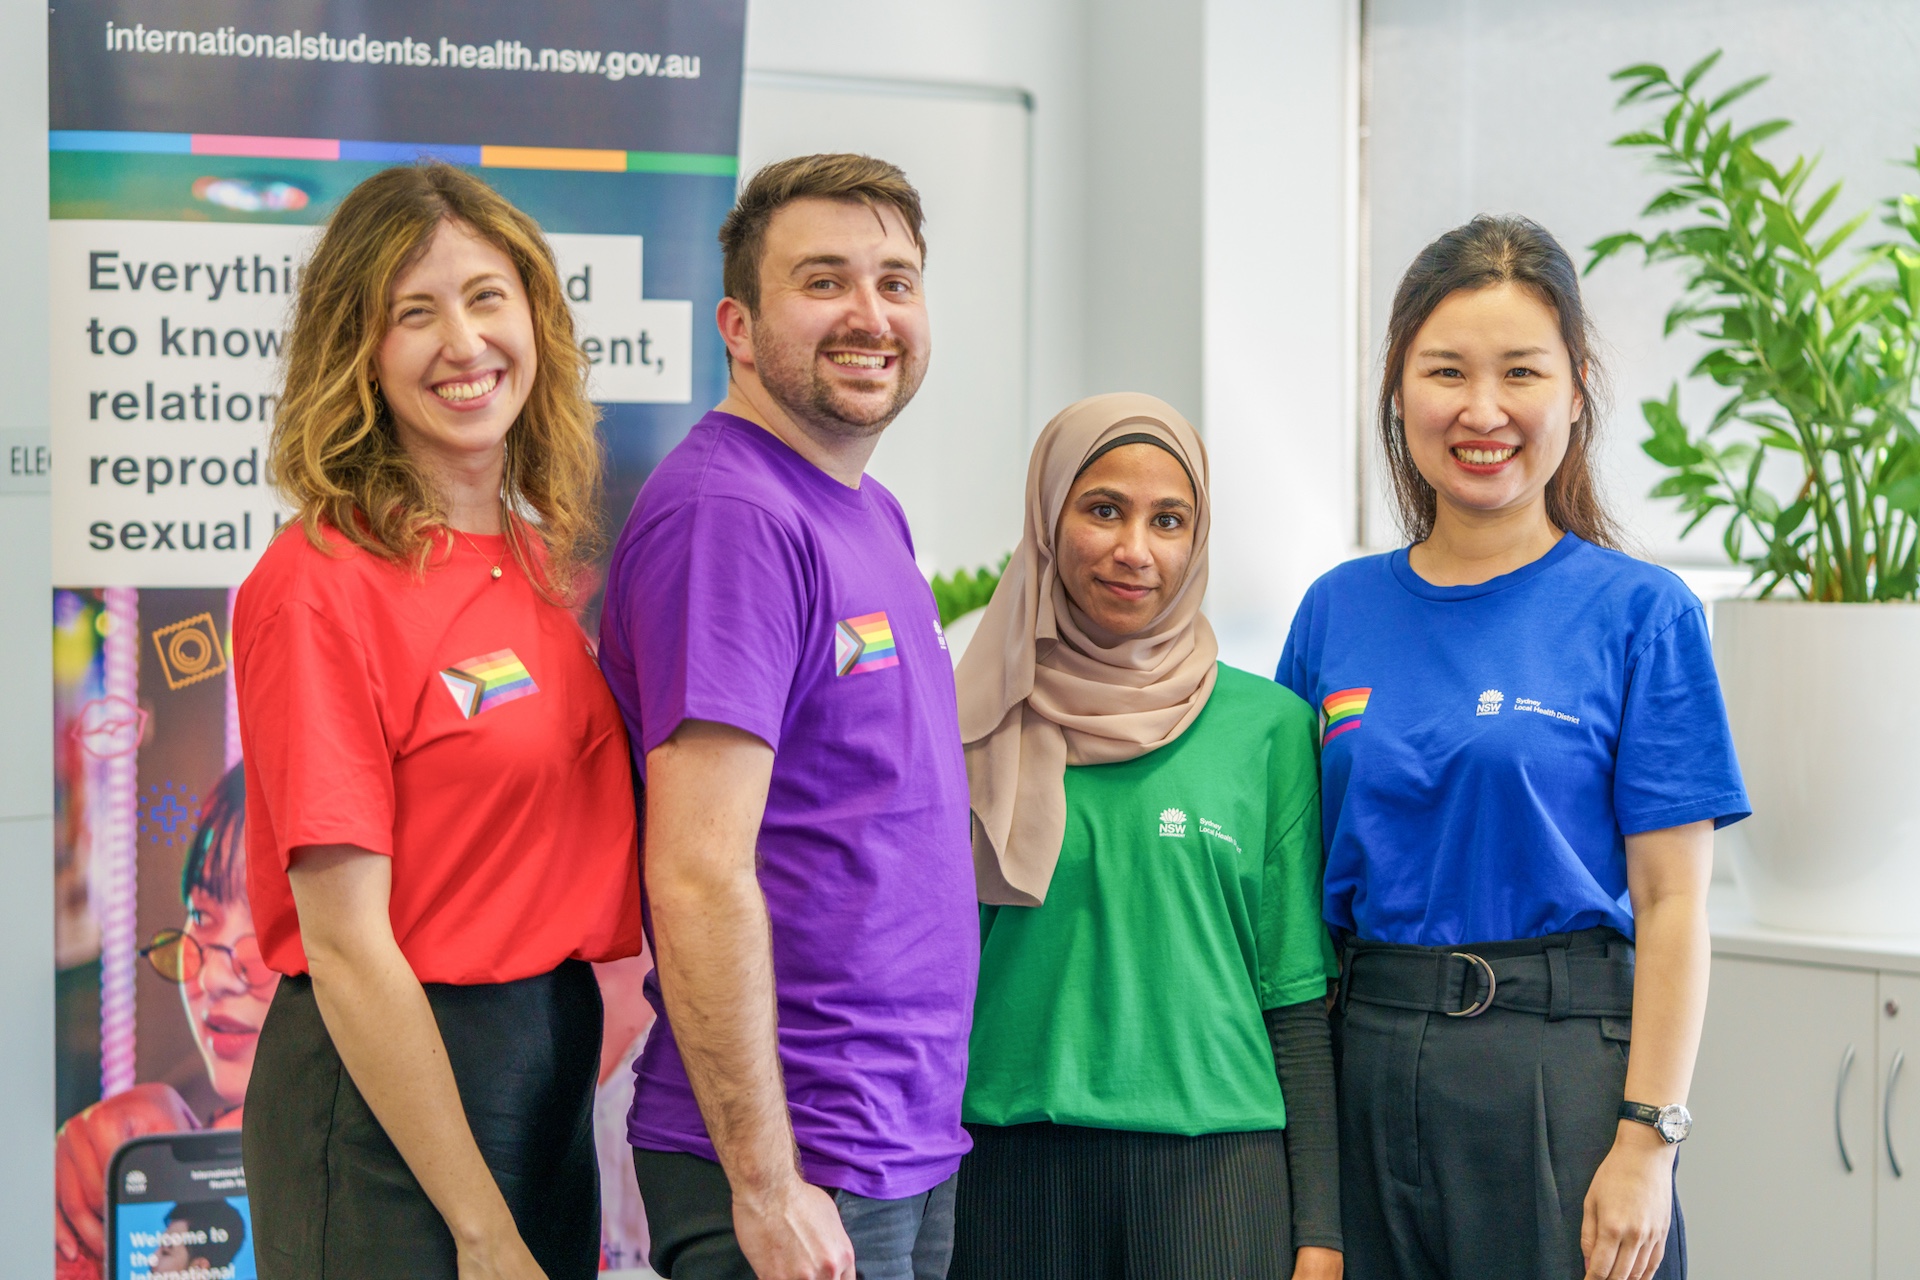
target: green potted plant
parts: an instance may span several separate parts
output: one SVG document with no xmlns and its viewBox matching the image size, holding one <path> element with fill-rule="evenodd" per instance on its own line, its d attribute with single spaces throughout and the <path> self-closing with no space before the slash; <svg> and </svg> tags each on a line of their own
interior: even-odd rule
<svg viewBox="0 0 1920 1280">
<path fill-rule="evenodd" d="M 1640 249 L 1647 263 L 1678 263 L 1686 286 L 1666 317 L 1666 332 L 1692 332 L 1708 347 L 1692 372 L 1721 388 L 1720 404 L 1704 421 L 1688 421 L 1676 384 L 1665 399 L 1642 403 L 1650 434 L 1642 447 L 1669 472 L 1653 494 L 1677 500 L 1692 530 L 1710 518 L 1724 519 L 1725 552 L 1753 574 L 1746 597 L 1715 604 L 1715 652 L 1755 813 L 1733 844 L 1736 873 L 1758 920 L 1795 929 L 1856 933 L 1920 933 L 1920 495 L 1920 437 L 1913 419 L 1920 340 L 1920 196 L 1900 196 L 1879 208 L 1886 233 L 1866 244 L 1875 208 L 1839 216 L 1840 185 L 1814 182 L 1815 162 L 1803 156 L 1782 167 L 1760 147 L 1790 125 L 1781 119 L 1737 126 L 1730 109 L 1767 79 L 1754 76 L 1710 95 L 1704 85 L 1718 52 L 1676 76 L 1654 63 L 1624 68 L 1622 106 L 1652 107 L 1650 127 L 1623 135 L 1614 145 L 1645 151 L 1669 181 L 1641 214 L 1656 226 L 1603 237 L 1593 245 L 1588 272 L 1621 250 Z"/>
</svg>

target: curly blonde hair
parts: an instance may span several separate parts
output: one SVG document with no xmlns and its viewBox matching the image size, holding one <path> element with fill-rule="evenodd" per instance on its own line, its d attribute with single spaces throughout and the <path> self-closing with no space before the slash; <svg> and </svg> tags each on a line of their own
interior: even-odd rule
<svg viewBox="0 0 1920 1280">
<path fill-rule="evenodd" d="M 545 595 L 570 601 L 581 571 L 601 547 L 602 452 L 585 386 L 587 370 L 552 254 L 537 224 L 477 177 L 445 163 L 431 162 L 385 170 L 356 185 L 334 212 L 301 278 L 286 350 L 284 387 L 269 445 L 268 479 L 292 508 L 312 545 L 328 551 L 322 524 L 376 556 L 425 570 L 446 517 L 440 499 L 395 435 L 391 413 L 374 385 L 376 355 L 389 329 L 390 292 L 397 277 L 424 255 L 442 222 L 462 223 L 511 258 L 528 294 L 538 362 L 528 400 L 506 435 L 502 495 L 505 532 L 515 560 Z M 537 538 L 544 554 L 532 554 L 525 543 Z"/>
</svg>

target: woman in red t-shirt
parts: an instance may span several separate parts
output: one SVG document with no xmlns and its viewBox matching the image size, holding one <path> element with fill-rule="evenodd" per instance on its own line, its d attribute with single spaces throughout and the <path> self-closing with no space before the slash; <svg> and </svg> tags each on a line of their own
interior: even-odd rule
<svg viewBox="0 0 1920 1280">
<path fill-rule="evenodd" d="M 537 226 L 477 178 L 441 164 L 387 170 L 358 185 L 333 215 L 301 281 L 271 452 L 271 478 L 296 514 L 238 593 L 234 653 L 247 772 L 249 885 L 261 951 L 283 978 L 261 1031 L 242 1134 L 261 1277 L 443 1277 L 473 1280 L 592 1277 L 599 1251 L 591 1116 L 603 1015 L 590 963 L 637 954 L 641 944 L 636 829 L 627 736 L 570 608 L 597 538 L 599 457 L 582 360 L 553 260 Z"/>
</svg>

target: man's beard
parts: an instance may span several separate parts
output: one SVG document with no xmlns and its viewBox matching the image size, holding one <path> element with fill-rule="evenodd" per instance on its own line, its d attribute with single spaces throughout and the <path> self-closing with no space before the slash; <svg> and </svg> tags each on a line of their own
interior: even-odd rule
<svg viewBox="0 0 1920 1280">
<path fill-rule="evenodd" d="M 762 385 L 791 417 L 821 433 L 855 440 L 880 434 L 910 402 L 924 378 L 925 362 L 896 341 L 880 341 L 848 334 L 835 334 L 811 349 L 780 341 L 771 331 L 755 330 L 754 337 L 755 368 Z M 877 385 L 867 390 L 833 383 L 816 361 L 821 351 L 828 348 L 894 356 L 896 378 L 890 395 Z"/>
</svg>

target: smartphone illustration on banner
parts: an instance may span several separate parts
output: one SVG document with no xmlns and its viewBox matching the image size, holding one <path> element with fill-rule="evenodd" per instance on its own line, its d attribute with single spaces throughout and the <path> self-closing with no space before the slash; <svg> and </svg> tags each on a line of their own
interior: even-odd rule
<svg viewBox="0 0 1920 1280">
<path fill-rule="evenodd" d="M 107 1276 L 112 1280 L 257 1280 L 239 1131 L 208 1130 L 133 1138 L 115 1151 L 108 1171 Z"/>
</svg>

